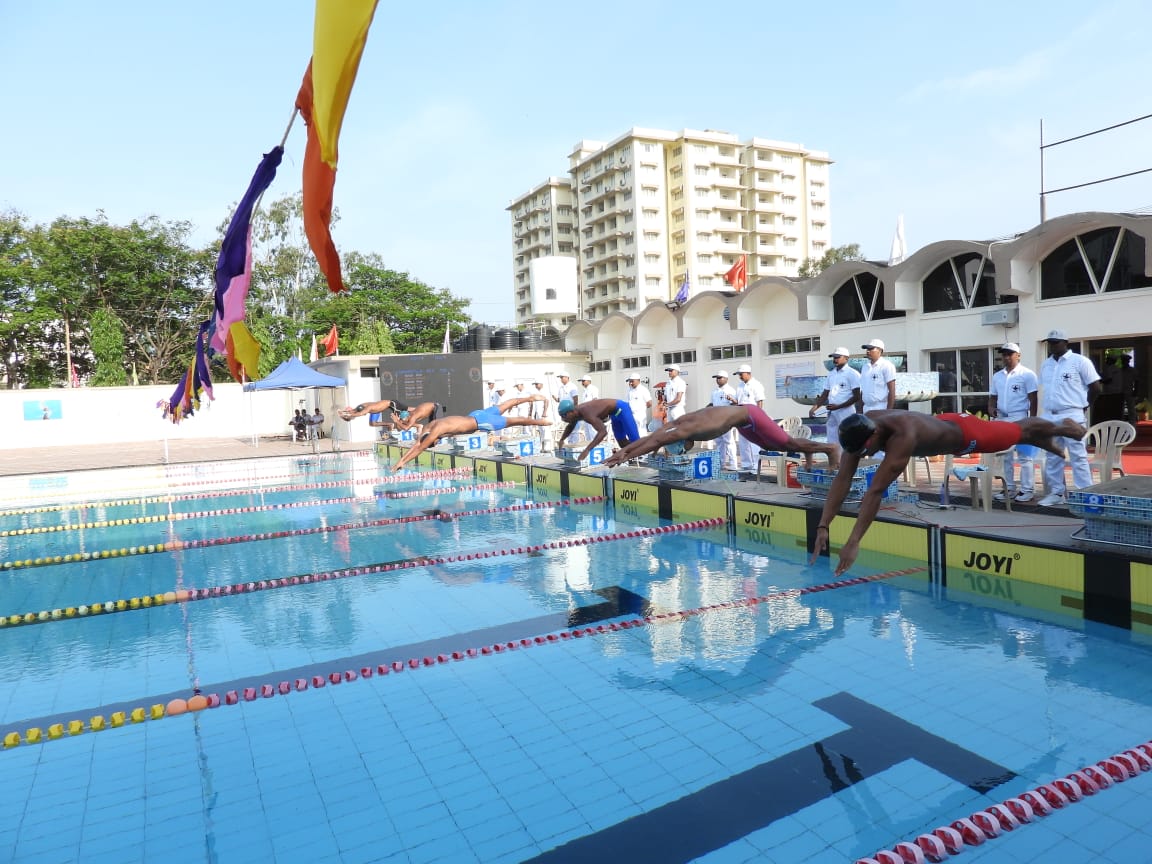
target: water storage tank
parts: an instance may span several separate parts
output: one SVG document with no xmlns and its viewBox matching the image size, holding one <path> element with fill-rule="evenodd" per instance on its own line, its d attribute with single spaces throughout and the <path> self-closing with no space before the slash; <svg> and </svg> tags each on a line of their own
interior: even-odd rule
<svg viewBox="0 0 1152 864">
<path fill-rule="evenodd" d="M 519 335 L 517 331 L 510 329 L 498 329 L 492 334 L 490 348 L 493 350 L 516 350 L 520 348 L 519 339 Z"/>
<path fill-rule="evenodd" d="M 468 332 L 473 341 L 473 350 L 478 351 L 488 350 L 492 347 L 490 343 L 491 337 L 491 330 L 487 325 L 477 324 L 470 328 Z"/>
<path fill-rule="evenodd" d="M 540 350 L 542 346 L 542 340 L 540 332 L 535 329 L 528 329 L 519 332 L 519 348 L 522 350 Z"/>
<path fill-rule="evenodd" d="M 456 352 L 470 352 L 475 350 L 475 335 L 469 332 L 458 338 L 453 344 L 453 350 Z"/>
</svg>

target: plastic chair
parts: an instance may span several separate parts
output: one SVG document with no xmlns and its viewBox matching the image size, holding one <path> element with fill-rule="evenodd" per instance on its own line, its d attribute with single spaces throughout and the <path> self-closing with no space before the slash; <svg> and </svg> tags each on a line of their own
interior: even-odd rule
<svg viewBox="0 0 1152 864">
<path fill-rule="evenodd" d="M 767 459 L 774 459 L 776 464 L 776 476 L 777 484 L 782 487 L 787 487 L 787 466 L 789 462 L 800 463 L 804 461 L 803 456 L 796 454 L 791 455 L 785 452 L 779 451 L 760 450 L 757 462 L 756 478 L 759 483 L 762 469 L 762 460 Z M 799 417 L 787 419 L 779 425 L 794 439 L 802 440 L 811 439 L 811 429 L 803 425 Z M 796 420 L 794 431 L 789 431 L 784 424 Z"/>
<path fill-rule="evenodd" d="M 1110 420 L 1093 425 L 1088 430 L 1084 443 L 1092 452 L 1088 461 L 1090 471 L 1095 469 L 1099 477 L 1098 482 L 1106 482 L 1112 479 L 1113 471 L 1118 471 L 1121 477 L 1126 475 L 1122 467 L 1122 450 L 1136 438 L 1136 429 L 1128 422 L 1117 420 Z"/>
</svg>

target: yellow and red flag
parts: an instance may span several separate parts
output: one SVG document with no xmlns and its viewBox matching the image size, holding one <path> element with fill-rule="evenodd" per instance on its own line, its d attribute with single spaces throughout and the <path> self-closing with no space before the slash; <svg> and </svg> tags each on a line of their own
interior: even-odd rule
<svg viewBox="0 0 1152 864">
<path fill-rule="evenodd" d="M 333 202 L 333 190 L 338 159 L 338 140 L 345 112 L 378 0 L 318 0 L 315 14 L 313 55 L 295 102 L 307 127 L 307 140 L 303 165 L 303 219 L 306 236 L 331 292 L 338 292 L 344 289 L 340 268 L 340 260 L 330 231 Z"/>
</svg>

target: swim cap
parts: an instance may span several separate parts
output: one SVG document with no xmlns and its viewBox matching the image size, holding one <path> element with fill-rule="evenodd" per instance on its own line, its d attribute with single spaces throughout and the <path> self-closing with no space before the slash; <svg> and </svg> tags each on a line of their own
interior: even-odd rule
<svg viewBox="0 0 1152 864">
<path fill-rule="evenodd" d="M 404 410 L 399 413 L 400 418 L 403 419 L 408 419 L 410 413 L 408 410 Z"/>
<path fill-rule="evenodd" d="M 862 452 L 868 440 L 876 430 L 875 422 L 863 414 L 856 413 L 851 415 L 840 423 L 839 430 L 840 444 L 846 452 L 854 454 Z"/>
<path fill-rule="evenodd" d="M 558 413 L 561 417 L 575 409 L 575 405 L 571 399 L 563 399 L 558 406 Z"/>
</svg>

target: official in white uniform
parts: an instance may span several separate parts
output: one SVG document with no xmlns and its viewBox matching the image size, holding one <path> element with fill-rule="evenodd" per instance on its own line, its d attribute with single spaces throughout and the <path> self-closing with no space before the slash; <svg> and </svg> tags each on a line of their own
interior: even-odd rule
<svg viewBox="0 0 1152 864">
<path fill-rule="evenodd" d="M 681 376 L 679 364 L 672 364 L 664 368 L 669 375 L 669 379 L 665 387 L 665 394 L 667 409 L 667 418 L 669 422 L 678 419 L 686 412 L 686 383 Z"/>
<path fill-rule="evenodd" d="M 823 390 L 810 410 L 809 416 L 814 417 L 821 406 L 827 407 L 826 441 L 837 444 L 840 438 L 838 432 L 840 423 L 849 416 L 856 413 L 861 401 L 861 376 L 855 369 L 848 365 L 850 354 L 848 347 L 838 347 L 829 355 L 834 365 L 826 377 Z"/>
<path fill-rule="evenodd" d="M 765 396 L 765 392 L 761 383 L 753 377 L 751 365 L 745 364 L 739 367 L 737 371 L 738 382 L 736 386 L 736 399 L 738 405 L 755 405 L 762 409 Z M 747 471 L 756 471 L 759 464 L 760 454 L 760 446 L 741 436 L 738 439 L 738 448 L 740 459 L 740 470 Z"/>
<path fill-rule="evenodd" d="M 1035 373 L 1020 362 L 1020 346 L 1016 343 L 1005 343 L 999 350 L 1004 362 L 1004 366 L 992 376 L 989 413 L 994 420 L 1012 421 L 1037 416 L 1038 402 L 1038 379 Z M 1013 499 L 1022 503 L 1031 502 L 1034 498 L 1034 487 L 1035 475 L 1034 462 L 1037 449 L 1032 445 L 1019 444 L 1004 457 L 1003 474 L 1005 481 L 1005 491 L 995 493 L 996 500 Z M 1020 481 L 1018 494 L 1015 465 L 1018 461 L 1020 468 Z"/>
<path fill-rule="evenodd" d="M 713 440 L 719 453 L 721 464 L 725 470 L 735 471 L 739 469 L 738 437 L 734 427 L 722 435 Z M 737 404 L 736 389 L 728 383 L 729 377 L 727 370 L 720 370 L 712 375 L 716 385 L 711 395 L 710 405 L 716 407 L 727 407 Z"/>
<path fill-rule="evenodd" d="M 626 379 L 628 389 L 624 397 L 629 405 L 638 429 L 643 433 L 647 430 L 649 414 L 652 402 L 651 392 L 642 384 L 640 375 L 632 373 Z"/>
<path fill-rule="evenodd" d="M 861 393 L 864 413 L 874 410 L 889 410 L 895 407 L 895 388 L 896 370 L 894 364 L 883 356 L 886 344 L 880 339 L 873 339 L 862 345 L 869 363 L 861 370 Z"/>
<path fill-rule="evenodd" d="M 1041 395 L 1042 417 L 1058 422 L 1069 417 L 1082 425 L 1086 422 L 1086 412 L 1096 398 L 1102 391 L 1100 376 L 1090 360 L 1069 350 L 1066 331 L 1054 328 L 1046 338 L 1050 355 L 1043 363 L 1039 374 Z M 1066 493 L 1065 460 L 1054 454 L 1048 453 L 1044 473 L 1048 494 L 1038 502 L 1040 506 L 1064 506 Z M 1062 438 L 1072 469 L 1072 480 L 1076 488 L 1083 488 L 1092 484 L 1086 448 L 1082 440 Z"/>
</svg>

